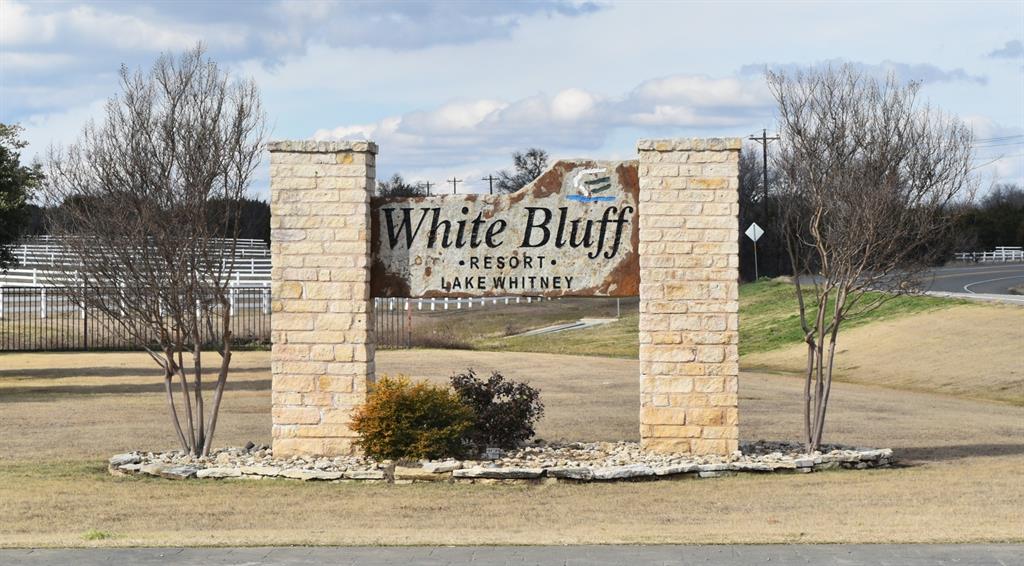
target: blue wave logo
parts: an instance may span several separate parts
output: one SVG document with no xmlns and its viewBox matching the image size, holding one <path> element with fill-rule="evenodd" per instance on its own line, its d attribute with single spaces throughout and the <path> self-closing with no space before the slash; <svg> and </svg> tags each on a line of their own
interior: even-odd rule
<svg viewBox="0 0 1024 566">
<path fill-rule="evenodd" d="M 607 194 L 601 194 L 612 190 L 611 177 L 606 168 L 586 168 L 576 172 L 573 177 L 573 184 L 576 194 L 568 195 L 566 199 L 581 202 L 588 203 L 599 202 L 610 202 L 615 200 L 615 196 Z"/>
</svg>

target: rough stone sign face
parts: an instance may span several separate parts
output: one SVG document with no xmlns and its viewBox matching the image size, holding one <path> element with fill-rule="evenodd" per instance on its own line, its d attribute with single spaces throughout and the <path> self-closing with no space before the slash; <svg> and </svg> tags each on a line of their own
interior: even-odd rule
<svg viewBox="0 0 1024 566">
<path fill-rule="evenodd" d="M 616 162 L 575 160 L 558 162 L 528 186 L 510 195 L 454 195 L 373 199 L 371 209 L 372 243 L 371 294 L 380 297 L 499 296 L 518 295 L 547 296 L 637 296 L 639 285 L 639 190 L 637 161 Z"/>
</svg>

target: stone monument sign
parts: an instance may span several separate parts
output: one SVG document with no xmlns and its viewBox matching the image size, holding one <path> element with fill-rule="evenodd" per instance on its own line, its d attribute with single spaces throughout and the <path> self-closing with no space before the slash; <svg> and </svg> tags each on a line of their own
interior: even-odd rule
<svg viewBox="0 0 1024 566">
<path fill-rule="evenodd" d="M 639 296 L 640 437 L 645 448 L 656 451 L 725 454 L 737 448 L 738 226 L 738 139 L 640 140 L 637 161 L 559 160 L 531 184 L 510 195 L 462 195 L 374 199 L 376 146 L 371 142 L 271 142 L 271 190 L 273 434 L 275 455 L 332 455 L 352 452 L 356 436 L 349 426 L 351 413 L 364 399 L 374 372 L 372 297 L 511 296 Z"/>
</svg>

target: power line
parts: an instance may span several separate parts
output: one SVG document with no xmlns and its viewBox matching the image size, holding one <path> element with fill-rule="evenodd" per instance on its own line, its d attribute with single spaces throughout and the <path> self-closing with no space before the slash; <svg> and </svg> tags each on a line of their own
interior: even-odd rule
<svg viewBox="0 0 1024 566">
<path fill-rule="evenodd" d="M 419 186 L 424 187 L 425 187 L 427 196 L 430 196 L 430 189 L 433 184 L 432 182 L 426 181 L 427 182 L 423 182 L 419 183 Z"/>
<path fill-rule="evenodd" d="M 458 179 L 453 176 L 453 178 L 447 181 L 453 185 L 453 194 L 457 194 L 457 184 L 461 182 L 463 182 L 463 180 Z"/>
</svg>

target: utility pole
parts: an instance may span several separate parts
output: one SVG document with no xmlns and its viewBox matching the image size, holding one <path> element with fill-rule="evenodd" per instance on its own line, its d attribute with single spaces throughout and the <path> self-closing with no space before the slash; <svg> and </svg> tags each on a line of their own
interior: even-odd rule
<svg viewBox="0 0 1024 566">
<path fill-rule="evenodd" d="M 489 187 L 489 194 L 493 194 L 493 182 L 499 179 L 493 176 L 494 175 L 489 174 L 488 176 L 480 180 L 488 181 Z"/>
<path fill-rule="evenodd" d="M 776 141 L 780 139 L 778 135 L 771 137 L 767 136 L 766 129 L 763 129 L 761 137 L 750 136 L 749 139 L 762 144 L 763 156 L 762 162 L 763 166 L 763 200 L 762 205 L 763 221 L 768 223 L 768 178 L 767 155 L 767 150 L 768 144 L 772 141 Z"/>
<path fill-rule="evenodd" d="M 427 197 L 428 196 L 430 196 L 430 188 L 434 184 L 428 181 L 427 181 L 425 182 L 419 183 L 419 186 L 424 187 L 425 187 Z"/>
<path fill-rule="evenodd" d="M 458 179 L 453 176 L 453 178 L 447 181 L 453 185 L 453 194 L 457 194 L 457 184 L 463 181 L 459 179 Z"/>
</svg>

